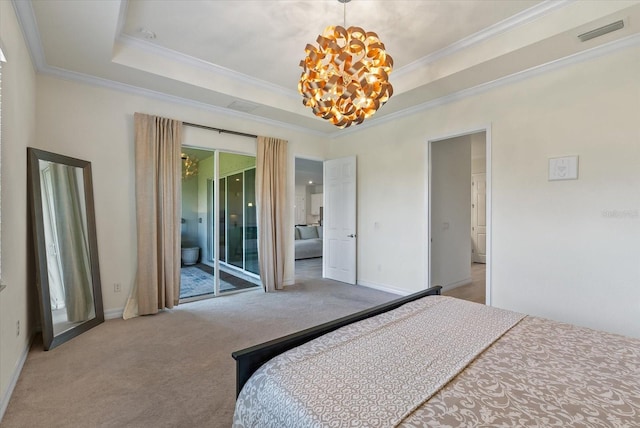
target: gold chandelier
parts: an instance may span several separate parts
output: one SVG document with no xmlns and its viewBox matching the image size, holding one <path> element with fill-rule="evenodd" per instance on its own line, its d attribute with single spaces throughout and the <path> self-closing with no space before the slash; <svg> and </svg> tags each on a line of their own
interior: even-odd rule
<svg viewBox="0 0 640 428">
<path fill-rule="evenodd" d="M 192 156 L 190 156 L 183 152 L 181 153 L 182 165 L 182 180 L 198 174 L 198 159 Z"/>
<path fill-rule="evenodd" d="M 305 49 L 306 57 L 299 63 L 303 70 L 297 89 L 303 97 L 303 105 L 312 108 L 315 115 L 324 119 L 341 128 L 348 127 L 353 124 L 359 124 L 372 115 L 392 96 L 393 89 L 388 79 L 393 67 L 393 58 L 386 53 L 384 45 L 375 32 L 366 32 L 360 27 L 350 27 L 346 30 L 344 26 L 328 26 L 317 39 L 318 47 L 307 44 Z M 345 5 L 345 22 L 346 20 L 346 3 L 351 0 L 337 0 Z"/>
</svg>

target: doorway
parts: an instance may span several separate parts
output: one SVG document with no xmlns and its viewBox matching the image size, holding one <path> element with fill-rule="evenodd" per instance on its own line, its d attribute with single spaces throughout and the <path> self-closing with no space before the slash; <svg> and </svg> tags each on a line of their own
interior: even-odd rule
<svg viewBox="0 0 640 428">
<path fill-rule="evenodd" d="M 429 141 L 429 285 L 443 285 L 443 294 L 483 303 L 490 304 L 490 220 L 488 213 L 490 209 L 490 157 L 490 135 L 488 128 Z"/>
<path fill-rule="evenodd" d="M 255 156 L 189 147 L 183 146 L 182 155 L 181 273 L 180 301 L 184 302 L 217 296 L 222 294 L 259 288 L 260 283 L 257 250 L 257 221 L 255 201 Z"/>
<path fill-rule="evenodd" d="M 295 201 L 294 205 L 295 219 L 294 241 L 295 283 L 300 283 L 316 279 L 322 278 L 323 252 L 323 227 L 324 207 L 323 196 L 324 192 L 323 175 L 323 161 L 300 158 L 295 158 Z"/>
</svg>

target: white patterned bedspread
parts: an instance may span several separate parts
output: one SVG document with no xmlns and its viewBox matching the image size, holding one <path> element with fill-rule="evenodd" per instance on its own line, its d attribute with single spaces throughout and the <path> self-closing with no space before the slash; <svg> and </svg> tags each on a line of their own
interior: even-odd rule
<svg viewBox="0 0 640 428">
<path fill-rule="evenodd" d="M 443 296 L 431 296 L 404 305 L 398 309 L 345 327 L 278 356 L 261 367 L 246 384 L 237 400 L 233 427 L 390 427 L 399 425 L 422 409 L 423 404 L 444 386 L 490 345 L 522 319 L 523 315 Z M 424 426 L 419 420 L 413 419 L 411 425 Z"/>
<path fill-rule="evenodd" d="M 404 306 L 395 311 L 345 327 L 273 359 L 258 370 L 245 386 L 237 402 L 234 426 L 241 427 L 513 427 L 640 427 L 640 340 L 634 339 L 534 317 L 529 317 L 440 296 L 432 296 Z M 486 333 L 487 326 L 496 326 L 492 333 Z M 493 341 L 500 336 L 489 348 L 481 344 Z"/>
<path fill-rule="evenodd" d="M 617 427 L 640 428 L 640 340 L 534 317 L 526 317 L 467 367 L 462 373 L 402 422 L 401 427 Z"/>
</svg>

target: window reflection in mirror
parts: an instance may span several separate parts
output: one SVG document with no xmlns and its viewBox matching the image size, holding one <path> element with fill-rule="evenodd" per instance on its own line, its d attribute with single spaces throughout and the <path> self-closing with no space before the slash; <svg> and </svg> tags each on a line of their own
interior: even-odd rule
<svg viewBox="0 0 640 428">
<path fill-rule="evenodd" d="M 84 196 L 83 171 L 77 167 L 40 160 L 43 222 L 45 235 L 48 278 L 54 335 L 57 335 L 83 322 L 95 318 L 87 234 L 86 203 Z"/>
</svg>

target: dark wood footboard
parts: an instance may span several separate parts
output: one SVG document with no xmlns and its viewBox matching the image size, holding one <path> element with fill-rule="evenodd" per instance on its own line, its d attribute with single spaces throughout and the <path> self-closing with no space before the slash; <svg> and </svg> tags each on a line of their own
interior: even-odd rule
<svg viewBox="0 0 640 428">
<path fill-rule="evenodd" d="M 346 325 L 372 317 L 397 308 L 409 302 L 431 295 L 440 295 L 442 286 L 436 286 L 430 288 L 347 316 L 304 330 L 244 349 L 232 353 L 232 357 L 236 360 L 236 395 L 238 395 L 246 382 L 255 371 L 267 361 L 284 352 Z"/>
</svg>

